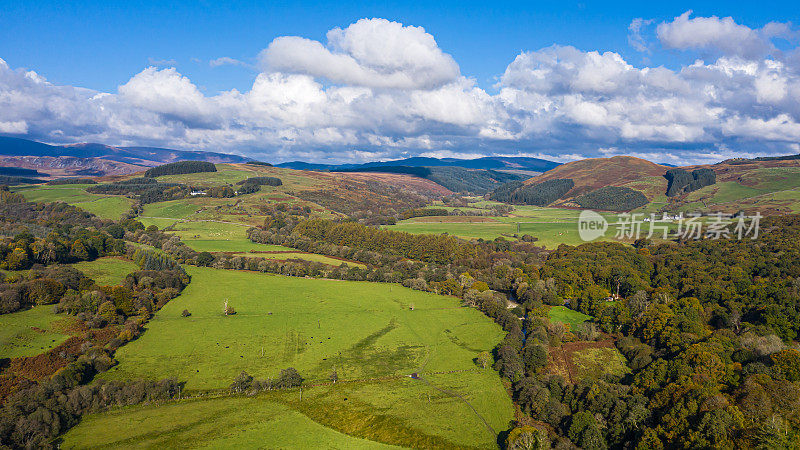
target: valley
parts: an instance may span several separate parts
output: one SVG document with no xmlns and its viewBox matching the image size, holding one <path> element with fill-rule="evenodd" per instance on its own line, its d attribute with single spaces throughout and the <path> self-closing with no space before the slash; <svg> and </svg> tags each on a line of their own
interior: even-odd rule
<svg viewBox="0 0 800 450">
<path fill-rule="evenodd" d="M 690 359 L 696 350 L 715 355 L 740 381 L 762 364 L 787 383 L 795 382 L 777 355 L 793 357 L 798 329 L 795 308 L 795 241 L 800 165 L 794 160 L 720 165 L 714 179 L 680 185 L 666 176 L 668 169 L 690 181 L 699 168 L 670 168 L 629 158 L 563 164 L 543 174 L 512 181 L 495 180 L 493 189 L 454 192 L 455 186 L 407 173 L 368 170 L 333 172 L 233 163 L 193 164 L 159 166 L 167 174 L 148 177 L 140 173 L 93 178 L 77 183 L 20 184 L 3 191 L 1 314 L 0 395 L 7 401 L 36 388 L 96 399 L 77 410 L 65 403 L 70 425 L 57 433 L 42 431 L 35 435 L 65 448 L 174 446 L 191 439 L 199 447 L 253 446 L 265 439 L 275 446 L 324 446 L 334 448 L 496 448 L 514 430 L 534 428 L 541 438 L 587 446 L 590 436 L 570 432 L 581 409 L 605 411 L 594 403 L 588 389 L 618 403 L 621 412 L 603 428 L 591 421 L 587 433 L 601 433 L 611 442 L 649 439 L 650 431 L 623 431 L 625 422 L 641 416 L 647 428 L 661 424 L 646 408 L 678 415 L 655 394 L 684 382 L 654 373 L 676 356 L 685 371 L 705 371 Z M 767 241 L 708 240 L 616 238 L 614 230 L 623 213 L 640 217 L 700 213 L 699 224 L 711 226 L 714 212 L 762 212 Z M 580 206 L 588 200 L 625 207 L 597 210 L 610 231 L 588 243 L 579 235 Z M 746 261 L 757 252 L 770 268 L 770 287 L 782 290 L 780 307 L 757 289 L 759 270 Z M 753 356 L 730 356 L 731 351 L 700 347 L 722 341 Z M 758 357 L 756 344 L 767 339 L 775 349 Z M 785 263 L 771 258 L 777 247 L 789 253 Z M 685 442 L 657 431 L 661 442 Z M 665 226 L 672 234 L 683 224 L 673 220 Z M 643 237 L 656 224 L 641 222 Z M 632 192 L 646 203 L 628 203 Z M 723 294 L 713 289 L 716 282 L 727 286 Z M 709 257 L 719 251 L 740 257 Z M 109 389 L 121 392 L 115 397 L 103 397 Z"/>
</svg>

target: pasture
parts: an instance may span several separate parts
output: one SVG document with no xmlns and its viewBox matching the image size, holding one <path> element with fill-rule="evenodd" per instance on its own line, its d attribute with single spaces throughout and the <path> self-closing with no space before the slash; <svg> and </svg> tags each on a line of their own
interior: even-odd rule
<svg viewBox="0 0 800 450">
<path fill-rule="evenodd" d="M 478 353 L 489 350 L 503 337 L 502 329 L 475 309 L 460 307 L 457 299 L 408 289 L 398 285 L 287 277 L 265 274 L 187 267 L 193 281 L 179 297 L 169 302 L 148 324 L 148 329 L 140 338 L 117 350 L 116 357 L 121 363 L 100 376 L 105 379 L 174 378 L 187 381 L 186 390 L 225 389 L 242 370 L 260 379 L 274 377 L 285 367 L 295 367 L 310 385 L 325 383 L 334 369 L 340 381 L 334 385 L 303 388 L 303 403 L 293 401 L 297 393 L 268 393 L 316 422 L 350 434 L 384 442 L 431 443 L 438 442 L 461 445 L 478 442 L 487 447 L 494 443 L 485 426 L 465 400 L 495 429 L 500 431 L 511 417 L 511 404 L 495 372 L 490 369 L 478 369 L 473 360 Z M 225 317 L 222 311 L 226 298 L 237 314 Z M 339 411 L 357 416 L 356 424 L 344 419 Z M 425 380 L 410 380 L 408 374 L 420 372 Z M 191 312 L 191 317 L 180 317 L 184 308 Z M 379 423 L 359 428 L 365 420 Z"/>
<path fill-rule="evenodd" d="M 74 267 L 82 272 L 88 277 L 93 279 L 99 286 L 108 285 L 118 285 L 122 284 L 129 273 L 140 270 L 140 268 L 133 262 L 117 257 L 106 257 L 100 258 L 93 261 L 83 261 L 74 264 Z"/>
<path fill-rule="evenodd" d="M 418 448 L 495 448 L 492 430 L 501 431 L 511 417 L 511 405 L 494 371 L 486 370 L 452 374 L 430 375 L 419 381 L 408 378 L 350 383 L 345 382 L 303 388 L 301 400 L 299 390 L 271 391 L 252 397 L 232 397 L 184 400 L 159 406 L 137 406 L 89 416 L 65 436 L 63 449 L 89 446 L 138 447 L 168 447 L 190 440 L 201 447 L 257 447 L 268 441 L 274 448 L 389 448 L 395 446 Z M 464 401 L 471 403 L 478 413 L 472 410 Z M 458 398 L 452 394 L 457 393 L 465 398 Z M 113 429 L 114 433 L 102 432 Z"/>
<path fill-rule="evenodd" d="M 299 259 L 313 261 L 336 266 L 340 265 L 345 261 L 322 255 L 302 252 L 293 248 L 277 245 L 255 243 L 246 238 L 246 231 L 250 226 L 240 224 L 207 220 L 183 221 L 158 218 L 140 218 L 146 226 L 155 225 L 162 229 L 168 228 L 169 232 L 178 235 L 184 243 L 196 251 L 219 252 L 229 253 L 235 256 L 257 257 L 280 260 Z M 361 264 L 347 261 L 349 265 L 364 266 Z"/>
<path fill-rule="evenodd" d="M 568 308 L 564 306 L 551 306 L 548 311 L 548 316 L 551 321 L 560 322 L 570 326 L 570 330 L 574 330 L 580 324 L 592 318 L 591 316 L 582 313 Z"/>
<path fill-rule="evenodd" d="M 275 401 L 270 401 L 264 398 L 234 397 L 205 400 L 188 400 L 160 406 L 140 406 L 91 415 L 84 418 L 81 423 L 66 434 L 61 449 L 96 447 L 131 448 L 176 448 L 192 441 L 194 447 L 256 448 L 268 442 L 276 448 L 384 448 L 379 444 L 345 435 L 315 422 L 301 413 Z"/>
<path fill-rule="evenodd" d="M 185 184 L 200 189 L 224 185 L 233 185 L 248 178 L 267 176 L 281 178 L 282 186 L 262 186 L 258 194 L 264 195 L 275 194 L 281 194 L 292 191 L 312 189 L 324 187 L 330 183 L 330 176 L 325 174 L 273 167 L 242 164 L 216 164 L 217 172 L 210 172 L 159 176 L 158 180 L 162 182 Z"/>
<path fill-rule="evenodd" d="M 53 311 L 53 305 L 41 305 L 22 311 L 0 315 L 0 358 L 13 358 L 37 355 L 57 346 L 66 340 L 70 336 L 64 329 L 69 318 L 56 315 Z"/>
<path fill-rule="evenodd" d="M 476 310 L 460 307 L 457 299 L 408 289 L 397 285 L 320 279 L 307 279 L 255 273 L 188 267 L 192 282 L 180 297 L 169 302 L 148 324 L 148 330 L 142 337 L 119 350 L 116 357 L 121 363 L 103 376 L 110 378 L 162 378 L 174 376 L 188 381 L 188 389 L 209 389 L 226 387 L 242 369 L 259 378 L 274 377 L 281 369 L 291 366 L 297 368 L 308 380 L 326 380 L 334 366 L 342 379 L 402 375 L 418 371 L 473 369 L 472 358 L 481 351 L 488 350 L 503 337 L 500 328 Z M 225 300 L 236 309 L 237 315 L 225 316 L 222 312 Z M 180 317 L 184 308 L 192 313 L 191 318 Z M 180 337 L 193 336 L 189 341 Z"/>
<path fill-rule="evenodd" d="M 121 196 L 104 195 L 87 193 L 85 189 L 93 185 L 38 185 L 15 188 L 14 190 L 22 194 L 28 201 L 37 202 L 54 202 L 61 201 L 80 208 L 106 219 L 119 219 L 128 211 L 133 203 L 131 199 Z"/>
</svg>

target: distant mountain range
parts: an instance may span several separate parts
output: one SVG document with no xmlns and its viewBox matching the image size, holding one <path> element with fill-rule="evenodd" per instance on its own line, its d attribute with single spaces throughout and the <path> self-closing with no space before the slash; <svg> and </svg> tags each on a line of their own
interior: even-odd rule
<svg viewBox="0 0 800 450">
<path fill-rule="evenodd" d="M 316 164 L 299 161 L 295 161 L 277 164 L 278 167 L 300 170 L 318 170 L 336 171 L 383 167 L 396 167 L 400 166 L 413 167 L 458 167 L 470 169 L 511 170 L 538 172 L 545 172 L 559 166 L 559 163 L 536 158 L 522 157 L 486 157 L 471 159 L 417 157 L 390 161 L 371 162 L 360 164 Z"/>
<path fill-rule="evenodd" d="M 25 139 L 0 136 L 0 166 L 16 167 L 33 171 L 41 169 L 52 176 L 100 176 L 132 173 L 162 164 L 184 160 L 199 160 L 217 163 L 244 163 L 250 160 L 241 156 L 215 152 L 178 150 L 154 147 L 120 147 L 94 143 L 86 143 L 62 145 L 51 145 Z M 515 172 L 522 176 L 530 176 L 545 172 L 560 165 L 555 162 L 536 158 L 522 157 L 485 157 L 472 159 L 413 157 L 400 160 L 371 162 L 360 164 L 319 164 L 297 161 L 276 164 L 277 167 L 300 170 L 333 171 L 373 169 L 384 167 L 393 167 L 396 174 L 398 167 L 446 167 Z"/>
<path fill-rule="evenodd" d="M 145 166 L 153 166 L 180 160 L 200 160 L 218 163 L 238 163 L 247 162 L 248 159 L 240 156 L 214 152 L 194 151 L 188 151 L 151 147 L 117 147 L 94 143 L 87 143 L 63 145 L 51 145 L 24 139 L 0 136 L 0 156 L 38 156 L 57 157 L 61 156 L 81 158 L 97 158 L 124 163 Z"/>
<path fill-rule="evenodd" d="M 96 176 L 129 174 L 166 163 L 184 160 L 199 160 L 217 163 L 243 163 L 249 160 L 240 156 L 221 153 L 200 151 L 188 151 L 151 147 L 117 147 L 94 143 L 87 143 L 64 145 L 51 145 L 25 139 L 0 136 L 0 165 L 6 169 L 15 168 L 30 171 L 42 171 L 39 176 L 61 177 L 66 176 Z"/>
</svg>

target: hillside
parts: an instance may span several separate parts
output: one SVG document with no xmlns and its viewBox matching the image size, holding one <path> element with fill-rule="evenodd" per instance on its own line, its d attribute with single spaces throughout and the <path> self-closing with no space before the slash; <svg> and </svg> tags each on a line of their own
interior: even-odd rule
<svg viewBox="0 0 800 450">
<path fill-rule="evenodd" d="M 750 212 L 758 210 L 763 215 L 800 212 L 800 159 L 792 157 L 775 157 L 750 160 L 731 160 L 711 165 L 703 165 L 684 167 L 688 170 L 711 169 L 716 173 L 716 185 L 706 187 L 673 199 L 667 207 L 676 211 L 709 210 L 733 213 L 741 210 Z"/>
<path fill-rule="evenodd" d="M 522 180 L 528 177 L 522 175 L 482 169 L 467 169 L 460 167 L 422 167 L 400 166 L 376 166 L 374 167 L 363 167 L 352 169 L 342 169 L 342 173 L 389 173 L 404 174 L 432 181 L 450 191 L 482 195 L 504 183 Z"/>
<path fill-rule="evenodd" d="M 665 193 L 667 184 L 663 176 L 669 168 L 643 159 L 627 156 L 617 156 L 610 158 L 597 158 L 587 159 L 566 163 L 540 175 L 527 180 L 525 184 L 531 185 L 554 179 L 572 179 L 575 186 L 567 193 L 565 197 L 575 197 L 606 186 L 622 186 L 630 182 L 639 181 L 647 177 L 662 177 L 663 182 L 658 185 L 663 184 L 663 189 Z M 655 194 L 656 190 L 644 193 L 649 197 Z"/>
<path fill-rule="evenodd" d="M 617 156 L 610 158 L 597 158 L 580 160 L 561 165 L 549 171 L 520 183 L 511 182 L 499 187 L 488 195 L 490 199 L 509 203 L 542 206 L 554 206 L 577 207 L 621 211 L 626 211 L 646 204 L 666 192 L 667 181 L 664 175 L 669 168 L 646 160 L 627 156 Z"/>
</svg>

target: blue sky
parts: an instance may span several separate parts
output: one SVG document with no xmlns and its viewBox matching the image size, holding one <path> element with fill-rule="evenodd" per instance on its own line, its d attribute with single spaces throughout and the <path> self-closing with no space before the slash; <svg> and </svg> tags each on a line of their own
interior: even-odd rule
<svg viewBox="0 0 800 450">
<path fill-rule="evenodd" d="M 700 152 L 712 159 L 735 153 L 768 154 L 795 152 L 799 113 L 790 103 L 797 103 L 797 26 L 800 10 L 796 2 L 383 2 L 379 4 L 318 2 L 99 2 L 0 2 L 0 55 L 8 71 L 5 87 L 0 81 L 0 103 L 6 91 L 6 112 L 0 112 L 0 133 L 50 141 L 106 140 L 111 144 L 142 144 L 266 154 L 281 160 L 299 153 L 310 159 L 344 160 L 393 158 L 413 154 L 537 154 L 565 158 L 624 153 L 652 156 L 667 152 L 673 162 L 691 161 L 689 154 Z M 378 18 L 408 26 L 421 27 L 436 43 L 431 57 L 454 60 L 457 72 L 438 73 L 439 67 L 388 66 L 330 46 L 327 33 L 337 28 L 344 29 L 364 18 Z M 261 53 L 282 36 L 295 36 L 328 48 L 326 52 L 356 58 L 358 68 L 414 78 L 404 85 L 365 82 L 362 75 L 334 75 L 297 59 L 296 54 L 313 50 L 309 46 L 285 47 L 281 57 Z M 264 106 L 265 98 L 232 99 L 236 94 L 253 94 L 256 79 L 284 73 L 281 79 L 270 78 L 268 88 L 299 95 L 289 103 L 306 103 L 322 94 L 328 99 L 310 110 L 325 108 L 330 117 L 305 120 L 306 111 L 289 111 L 284 98 L 278 109 Z M 571 66 L 586 64 L 587 71 L 598 70 L 592 52 L 599 52 L 612 80 L 596 80 L 599 86 L 547 85 L 523 75 L 543 70 L 564 76 Z M 708 114 L 700 119 L 684 111 L 664 111 L 670 98 L 684 94 L 690 102 L 721 81 L 727 91 L 697 102 Z M 82 120 L 71 120 L 42 101 L 39 109 L 20 103 L 18 94 L 68 97 Z M 702 57 L 705 72 L 730 73 L 732 66 L 753 78 L 709 81 L 709 76 L 681 72 Z M 356 111 L 328 101 L 344 88 L 370 90 Z M 665 67 L 675 90 L 666 95 L 647 69 Z M 387 115 L 378 122 L 342 121 L 335 114 L 358 116 L 366 111 Z M 39 85 L 20 88 L 25 71 L 35 71 L 52 89 Z M 642 47 L 631 44 L 631 25 L 640 19 Z M 640 116 L 659 113 L 675 118 L 644 124 Z M 758 81 L 780 77 L 770 95 Z M 632 113 L 629 106 L 652 100 L 653 108 Z M 735 49 L 739 37 L 754 49 L 746 55 Z M 623 101 L 625 91 L 641 91 L 642 99 Z M 311 79 L 321 87 L 321 94 L 312 86 L 296 84 Z M 781 24 L 781 32 L 766 31 L 770 22 Z M 96 93 L 111 94 L 99 108 Z M 443 78 L 428 82 L 421 79 L 434 72 Z M 246 112 L 230 103 L 247 100 Z M 735 100 L 737 89 L 752 102 Z M 65 89 L 88 88 L 94 95 L 79 90 L 65 94 Z M 366 39 L 383 39 L 381 29 Z M 441 111 L 429 110 L 437 101 L 443 104 Z M 755 62 L 758 74 L 744 66 Z M 691 10 L 681 25 L 675 20 Z M 623 72 L 611 67 L 615 63 L 625 67 Z M 113 118 L 102 116 L 114 108 Z M 601 84 L 616 83 L 614 90 Z"/>
<path fill-rule="evenodd" d="M 675 67 L 690 57 L 674 52 L 645 56 L 627 44 L 628 26 L 636 17 L 667 20 L 691 9 L 698 15 L 732 16 L 745 25 L 756 28 L 775 20 L 800 21 L 800 5 L 792 1 L 766 2 L 612 2 L 562 1 L 478 2 L 447 1 L 343 2 L 289 1 L 272 2 L 158 1 L 107 2 L 103 1 L 64 2 L 60 1 L 12 2 L 2 1 L 0 11 L 0 54 L 11 66 L 32 68 L 54 82 L 110 92 L 149 65 L 175 66 L 209 93 L 235 88 L 245 91 L 251 84 L 256 72 L 243 67 L 209 67 L 209 61 L 222 57 L 230 57 L 252 63 L 259 52 L 277 36 L 297 35 L 321 41 L 330 28 L 345 26 L 362 18 L 378 17 L 423 27 L 434 36 L 442 49 L 453 55 L 466 76 L 473 77 L 483 88 L 491 88 L 505 68 L 521 50 L 535 50 L 555 44 L 572 45 L 580 49 L 618 52 L 634 65 L 647 63 Z"/>
</svg>

